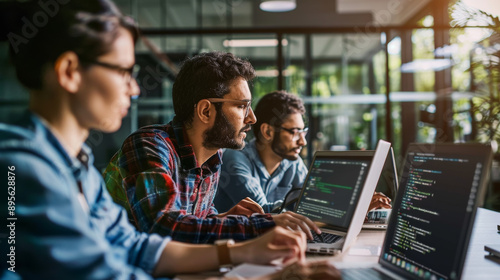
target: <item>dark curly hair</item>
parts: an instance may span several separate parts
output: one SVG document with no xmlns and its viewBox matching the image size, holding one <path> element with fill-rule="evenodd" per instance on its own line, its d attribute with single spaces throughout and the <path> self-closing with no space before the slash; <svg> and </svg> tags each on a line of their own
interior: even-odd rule
<svg viewBox="0 0 500 280">
<path fill-rule="evenodd" d="M 107 0 L 87 0 L 85 1 L 70 1 L 64 4 L 58 4 L 59 2 L 53 1 L 52 11 L 42 6 L 41 1 L 28 1 L 21 6 L 15 7 L 20 10 L 16 12 L 23 16 L 13 22 L 14 29 L 10 34 L 10 57 L 16 69 L 16 74 L 20 82 L 29 89 L 41 89 L 43 85 L 43 73 L 46 66 L 53 65 L 59 56 L 66 51 L 73 51 L 78 55 L 85 67 L 84 61 L 94 61 L 98 57 L 110 51 L 111 45 L 118 35 L 118 30 L 121 26 L 131 32 L 135 43 L 139 33 L 133 20 L 124 16 L 112 2 Z M 39 17 L 45 13 L 46 21 L 41 24 Z M 32 30 L 29 35 L 26 30 Z"/>
<path fill-rule="evenodd" d="M 248 61 L 240 59 L 229 53 L 214 51 L 215 52 L 202 53 L 186 60 L 177 76 L 173 86 L 173 105 L 177 120 L 188 126 L 192 123 L 194 115 L 194 106 L 201 100 L 207 98 L 220 98 L 229 93 L 229 87 L 233 81 L 238 78 L 242 78 L 249 82 L 255 77 L 255 70 Z M 218 111 L 220 107 L 216 106 Z"/>
<path fill-rule="evenodd" d="M 257 121 L 253 126 L 252 129 L 256 138 L 256 141 L 260 142 L 261 138 L 260 128 L 263 123 L 266 123 L 272 126 L 280 127 L 286 118 L 291 114 L 298 113 L 305 114 L 305 108 L 302 100 L 298 97 L 284 91 L 274 91 L 263 96 L 259 101 L 254 111 Z"/>
</svg>

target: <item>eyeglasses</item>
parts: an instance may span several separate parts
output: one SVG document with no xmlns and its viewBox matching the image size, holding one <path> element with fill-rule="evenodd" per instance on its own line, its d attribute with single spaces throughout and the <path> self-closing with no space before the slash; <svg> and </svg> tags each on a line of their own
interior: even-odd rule
<svg viewBox="0 0 500 280">
<path fill-rule="evenodd" d="M 206 99 L 212 103 L 218 103 L 227 102 L 240 103 L 243 107 L 244 105 L 243 109 L 245 110 L 245 118 L 248 117 L 250 109 L 251 109 L 251 100 L 238 100 L 234 99 L 216 98 L 208 98 Z"/>
<path fill-rule="evenodd" d="M 308 128 L 307 127 L 303 129 L 292 128 L 292 129 L 281 127 L 275 127 L 277 128 L 285 131 L 291 134 L 292 136 L 292 140 L 295 141 L 296 141 L 300 139 L 300 137 L 304 137 L 304 139 L 308 132 Z"/>
<path fill-rule="evenodd" d="M 140 66 L 136 64 L 129 68 L 127 68 L 117 65 L 107 63 L 99 61 L 90 61 L 82 60 L 82 62 L 89 64 L 97 65 L 103 67 L 113 70 L 114 70 L 122 74 L 127 84 L 129 85 L 133 79 L 136 79 L 140 70 Z"/>
</svg>

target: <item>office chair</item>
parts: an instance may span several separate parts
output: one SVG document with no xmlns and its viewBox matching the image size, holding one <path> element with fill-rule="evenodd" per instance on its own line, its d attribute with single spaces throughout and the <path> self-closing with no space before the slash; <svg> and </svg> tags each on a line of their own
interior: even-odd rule
<svg viewBox="0 0 500 280">
<path fill-rule="evenodd" d="M 278 214 L 283 212 L 284 210 L 285 209 L 291 205 L 297 202 L 299 197 L 300 192 L 297 195 L 290 197 L 291 194 L 296 193 L 298 192 L 296 191 L 301 191 L 302 189 L 301 187 L 297 187 L 289 190 L 285 196 L 283 201 L 281 205 L 271 210 L 271 213 L 276 213 Z"/>
</svg>

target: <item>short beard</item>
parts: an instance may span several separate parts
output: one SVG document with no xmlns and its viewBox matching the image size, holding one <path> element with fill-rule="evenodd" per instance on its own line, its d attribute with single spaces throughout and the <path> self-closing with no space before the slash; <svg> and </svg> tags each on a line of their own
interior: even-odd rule
<svg viewBox="0 0 500 280">
<path fill-rule="evenodd" d="M 279 134 L 275 134 L 275 136 L 272 141 L 271 146 L 272 149 L 274 153 L 283 158 L 288 160 L 293 161 L 298 160 L 299 156 L 292 155 L 288 155 L 287 152 L 286 147 L 283 145 L 282 144 L 279 138 Z"/>
<path fill-rule="evenodd" d="M 204 133 L 203 146 L 206 148 L 217 148 L 242 149 L 245 145 L 245 141 L 239 142 L 236 139 L 236 130 L 232 124 L 228 121 L 224 113 L 221 110 L 217 112 L 216 117 L 213 128 L 207 129 Z M 249 128 L 247 126 L 242 129 L 243 130 Z"/>
</svg>

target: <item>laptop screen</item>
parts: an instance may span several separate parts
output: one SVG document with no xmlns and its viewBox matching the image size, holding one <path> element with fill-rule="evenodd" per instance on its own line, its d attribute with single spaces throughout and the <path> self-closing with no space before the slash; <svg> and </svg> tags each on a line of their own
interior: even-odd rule
<svg viewBox="0 0 500 280">
<path fill-rule="evenodd" d="M 458 279 L 461 273 L 476 208 L 486 183 L 491 160 L 491 147 L 479 144 L 411 144 L 408 150 L 404 167 L 400 182 L 400 186 L 390 220 L 380 260 L 381 264 L 397 272 L 412 278 L 439 279 Z"/>
<path fill-rule="evenodd" d="M 373 157 L 374 151 L 321 151 L 316 154 L 303 187 L 302 193 L 296 207 L 295 212 L 303 215 L 321 224 L 321 227 L 336 230 L 342 230 L 346 231 L 350 223 L 359 199 L 363 185 L 366 179 L 371 161 Z"/>
</svg>

